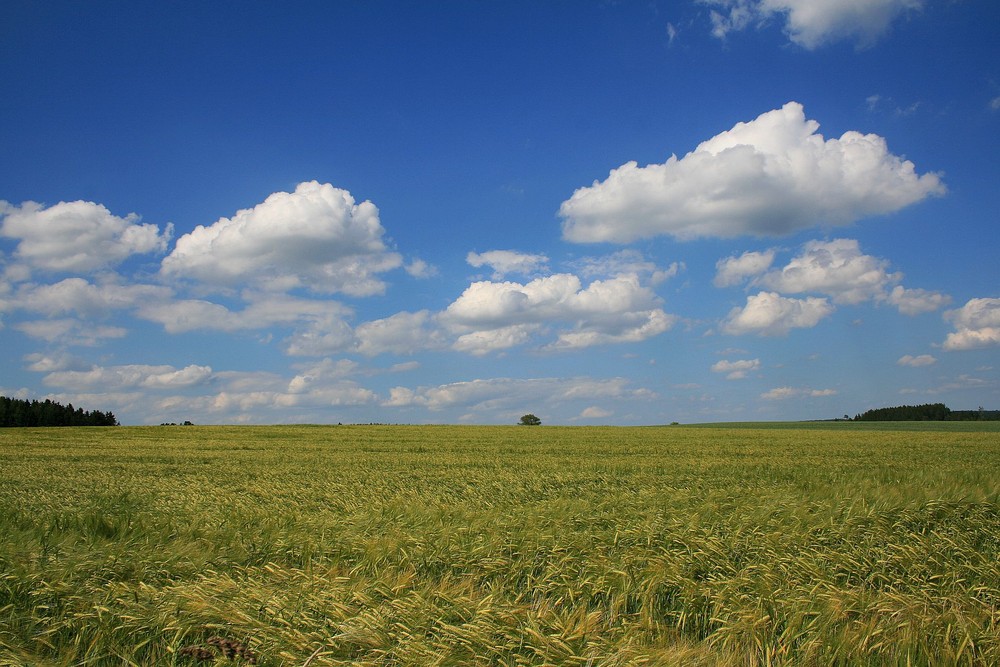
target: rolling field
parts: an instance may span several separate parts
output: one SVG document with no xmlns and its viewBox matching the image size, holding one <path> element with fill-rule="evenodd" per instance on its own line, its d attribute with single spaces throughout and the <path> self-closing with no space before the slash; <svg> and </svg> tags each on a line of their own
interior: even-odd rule
<svg viewBox="0 0 1000 667">
<path fill-rule="evenodd" d="M 910 430 L 834 423 L 803 428 L 741 426 L 624 428 L 405 426 L 143 427 L 0 430 L 0 665 L 499 665 L 1000 665 L 1000 431 L 979 425 Z"/>
</svg>

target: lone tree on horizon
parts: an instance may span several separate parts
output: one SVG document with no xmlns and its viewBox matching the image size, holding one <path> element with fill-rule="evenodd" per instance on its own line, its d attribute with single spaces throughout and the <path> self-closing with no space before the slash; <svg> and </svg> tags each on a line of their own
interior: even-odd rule
<svg viewBox="0 0 1000 667">
<path fill-rule="evenodd" d="M 519 425 L 526 425 L 531 426 L 540 425 L 542 420 L 533 414 L 529 413 L 522 416 L 520 419 Z"/>
</svg>

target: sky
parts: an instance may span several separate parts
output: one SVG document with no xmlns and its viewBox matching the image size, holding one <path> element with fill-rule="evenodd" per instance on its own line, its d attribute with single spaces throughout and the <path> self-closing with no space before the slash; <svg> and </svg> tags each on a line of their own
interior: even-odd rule
<svg viewBox="0 0 1000 667">
<path fill-rule="evenodd" d="M 0 13 L 0 394 L 113 412 L 122 423 L 436 423 L 513 424 L 530 411 L 547 424 L 651 424 L 839 418 L 879 407 L 943 402 L 953 409 L 1000 408 L 1000 5 L 992 0 L 744 0 L 337 2 L 7 2 Z"/>
</svg>

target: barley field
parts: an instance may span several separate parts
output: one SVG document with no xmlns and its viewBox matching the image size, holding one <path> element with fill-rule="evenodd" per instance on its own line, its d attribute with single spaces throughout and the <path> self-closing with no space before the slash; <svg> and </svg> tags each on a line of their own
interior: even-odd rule
<svg viewBox="0 0 1000 667">
<path fill-rule="evenodd" d="M 0 434 L 0 666 L 247 665 L 314 667 L 325 665 L 1000 665 L 1000 435 L 996 425 L 958 424 L 927 430 L 845 425 L 730 425 L 709 428 L 386 426 L 162 427 L 4 429 Z"/>
</svg>

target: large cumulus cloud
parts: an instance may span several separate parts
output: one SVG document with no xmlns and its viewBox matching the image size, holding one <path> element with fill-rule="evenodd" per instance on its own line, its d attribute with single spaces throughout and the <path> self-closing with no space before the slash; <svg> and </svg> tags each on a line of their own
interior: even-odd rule
<svg viewBox="0 0 1000 667">
<path fill-rule="evenodd" d="M 640 167 L 633 161 L 611 171 L 607 179 L 577 190 L 560 208 L 564 239 L 574 242 L 603 242 L 626 243 L 665 234 L 683 240 L 702 237 L 781 236 L 819 225 L 846 225 L 868 216 L 892 213 L 932 195 L 942 195 L 946 190 L 937 173 L 918 174 L 913 163 L 890 153 L 883 137 L 848 130 L 838 139 L 826 139 L 818 133 L 819 123 L 806 119 L 802 105 L 791 101 L 780 108 L 763 114 L 752 121 L 738 124 L 703 143 L 682 158 L 672 156 L 664 163 Z"/>
<path fill-rule="evenodd" d="M 293 193 L 277 192 L 253 208 L 240 210 L 232 218 L 222 218 L 208 227 L 200 226 L 178 239 L 174 250 L 162 263 L 162 275 L 171 278 L 193 279 L 206 285 L 222 287 L 251 284 L 258 288 L 275 291 L 303 288 L 316 293 L 342 293 L 354 296 L 366 296 L 384 292 L 385 285 L 378 275 L 402 265 L 402 257 L 386 247 L 377 207 L 368 200 L 357 205 L 350 192 L 313 181 L 299 184 Z"/>
</svg>

